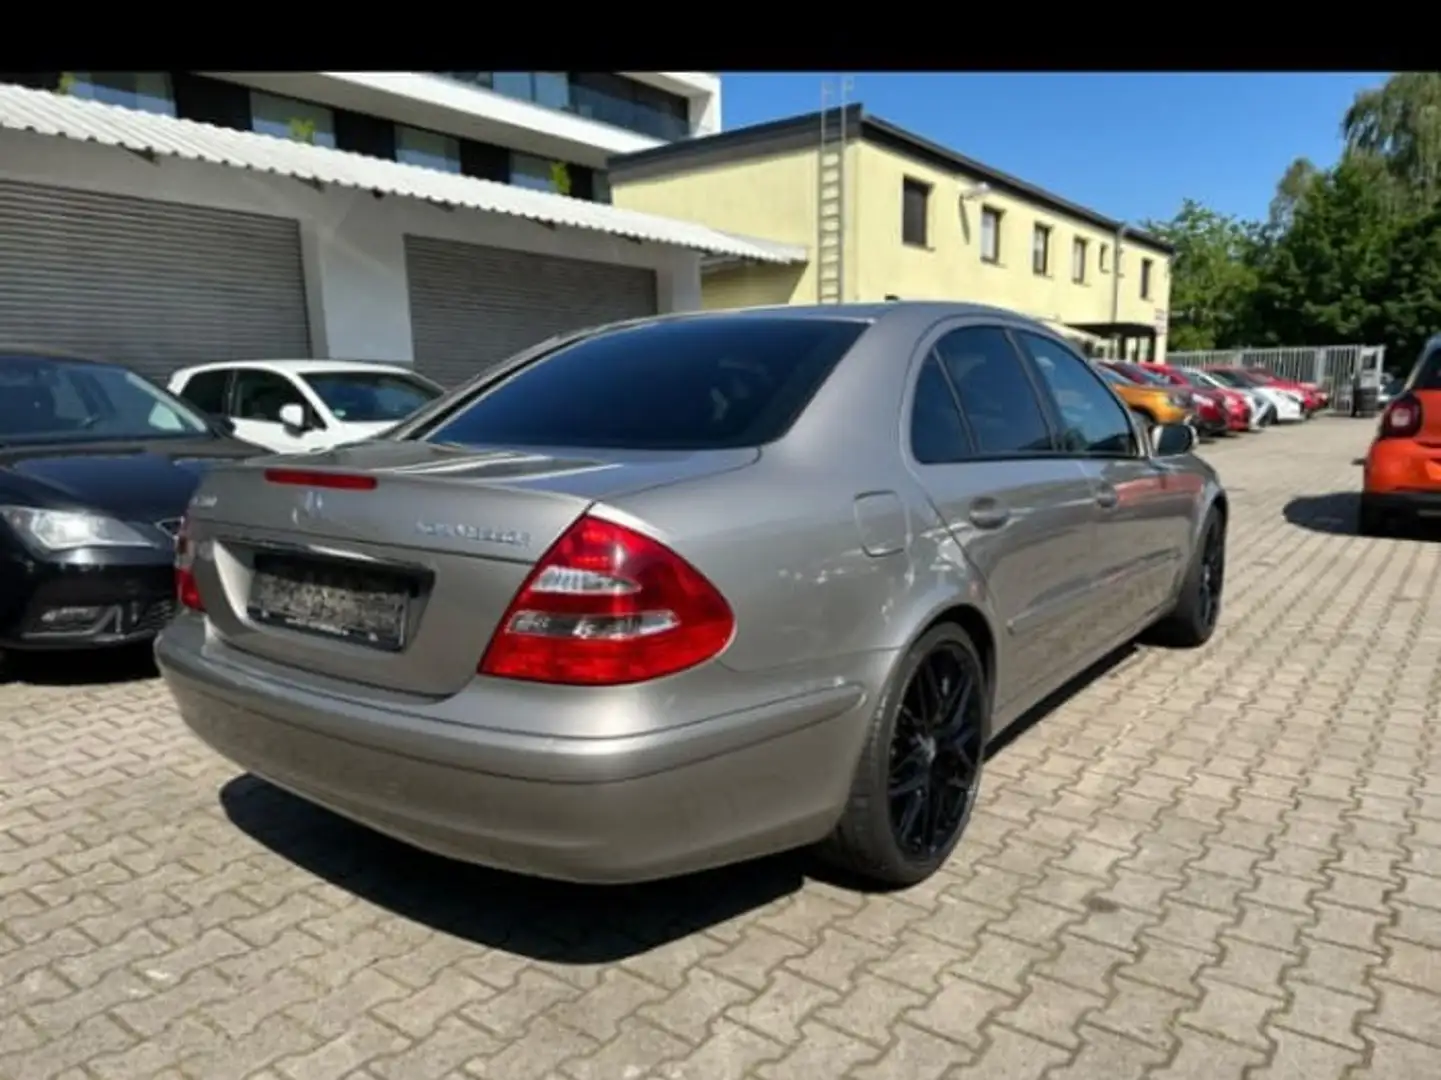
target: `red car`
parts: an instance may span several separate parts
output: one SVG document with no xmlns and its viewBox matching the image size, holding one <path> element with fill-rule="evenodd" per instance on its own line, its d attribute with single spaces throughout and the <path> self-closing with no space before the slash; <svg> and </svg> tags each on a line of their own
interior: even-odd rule
<svg viewBox="0 0 1441 1080">
<path fill-rule="evenodd" d="M 1239 368 L 1262 385 L 1301 394 L 1303 408 L 1308 417 L 1329 405 L 1329 395 L 1322 389 L 1314 384 L 1279 377 L 1265 369 L 1257 367 Z"/>
<path fill-rule="evenodd" d="M 1204 394 L 1215 400 L 1224 414 L 1225 430 L 1232 432 L 1243 432 L 1253 429 L 1252 408 L 1249 399 L 1239 391 L 1202 382 L 1193 372 L 1159 363 L 1148 363 L 1136 366 L 1174 385 L 1188 387 L 1195 394 Z"/>
</svg>

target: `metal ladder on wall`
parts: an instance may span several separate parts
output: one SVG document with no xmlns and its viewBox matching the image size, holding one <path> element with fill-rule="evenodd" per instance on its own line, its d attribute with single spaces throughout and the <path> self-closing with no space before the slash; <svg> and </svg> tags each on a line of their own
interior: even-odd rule
<svg viewBox="0 0 1441 1080">
<path fill-rule="evenodd" d="M 816 252 L 817 302 L 821 304 L 840 304 L 844 298 L 844 231 L 846 118 L 847 97 L 851 87 L 851 79 L 845 78 L 840 81 L 837 106 L 833 115 L 829 103 L 833 87 L 824 81 L 821 88 L 820 133 L 817 166 L 817 233 Z"/>
</svg>

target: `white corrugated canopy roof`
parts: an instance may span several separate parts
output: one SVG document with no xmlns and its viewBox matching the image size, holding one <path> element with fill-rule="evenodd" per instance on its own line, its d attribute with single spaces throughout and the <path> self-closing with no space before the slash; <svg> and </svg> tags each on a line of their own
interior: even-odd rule
<svg viewBox="0 0 1441 1080">
<path fill-rule="evenodd" d="M 511 215 L 551 225 L 585 229 L 712 254 L 770 263 L 806 262 L 806 249 L 726 233 L 703 225 L 322 147 L 250 132 L 234 130 L 11 85 L 0 85 L 0 129 L 31 132 L 126 149 L 131 151 L 275 174 L 300 180 L 417 199 L 444 206 Z"/>
</svg>

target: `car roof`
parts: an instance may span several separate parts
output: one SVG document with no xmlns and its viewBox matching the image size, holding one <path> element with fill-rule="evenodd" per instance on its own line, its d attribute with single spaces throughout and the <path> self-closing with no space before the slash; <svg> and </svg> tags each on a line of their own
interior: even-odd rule
<svg viewBox="0 0 1441 1080">
<path fill-rule="evenodd" d="M 358 361 L 338 359 L 299 359 L 277 358 L 273 359 L 252 359 L 217 361 L 188 366 L 174 373 L 190 375 L 206 371 L 227 370 L 241 367 L 283 373 L 310 374 L 352 372 L 378 372 L 416 374 L 410 365 L 374 361 Z"/>
</svg>

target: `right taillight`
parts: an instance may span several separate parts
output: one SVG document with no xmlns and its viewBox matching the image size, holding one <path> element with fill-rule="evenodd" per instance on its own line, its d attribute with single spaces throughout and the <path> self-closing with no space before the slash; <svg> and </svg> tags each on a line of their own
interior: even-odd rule
<svg viewBox="0 0 1441 1080">
<path fill-rule="evenodd" d="M 193 611 L 204 612 L 204 606 L 193 571 L 193 551 L 190 535 L 189 519 L 187 514 L 182 520 L 176 535 L 174 569 L 176 596 L 181 606 Z"/>
<path fill-rule="evenodd" d="M 549 683 L 596 686 L 635 683 L 675 673 L 713 658 L 728 645 L 736 625 L 728 603 L 702 574 L 666 546 L 631 529 L 597 517 L 583 516 L 568 529 L 532 570 L 503 617 L 477 669 L 484 675 Z"/>
<path fill-rule="evenodd" d="M 1422 426 L 1423 412 L 1420 400 L 1413 395 L 1407 394 L 1396 399 L 1387 406 L 1381 418 L 1379 438 L 1405 438 L 1415 436 Z"/>
</svg>

